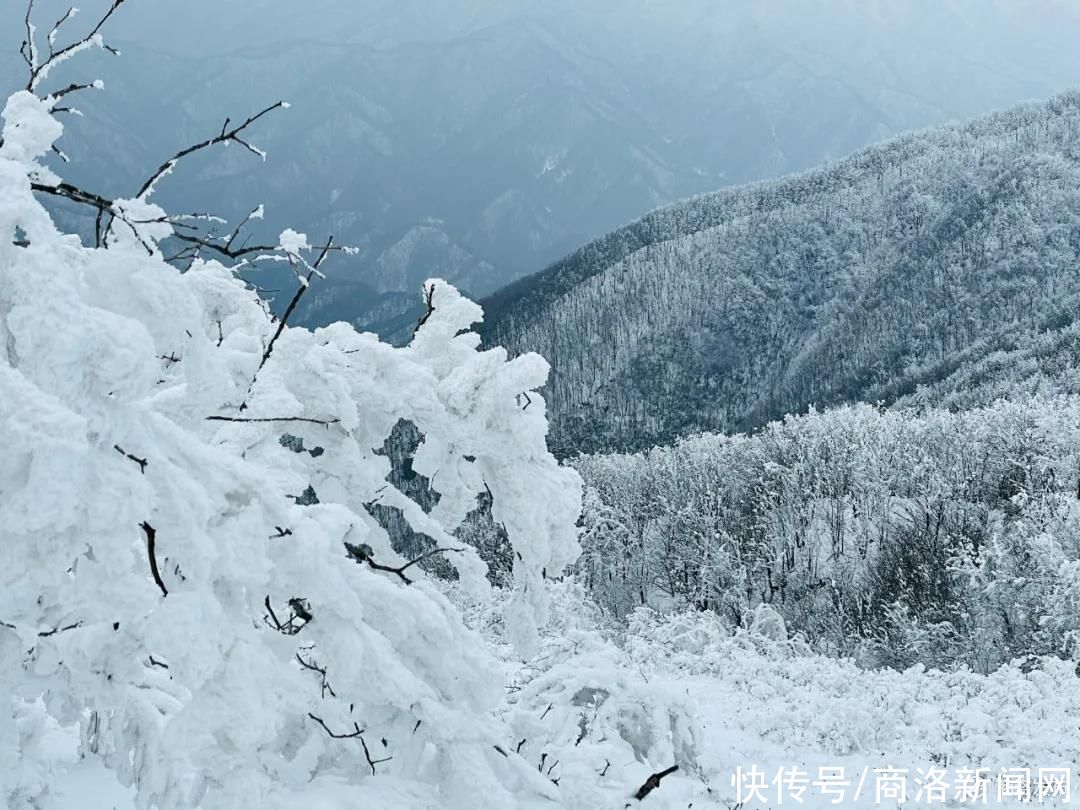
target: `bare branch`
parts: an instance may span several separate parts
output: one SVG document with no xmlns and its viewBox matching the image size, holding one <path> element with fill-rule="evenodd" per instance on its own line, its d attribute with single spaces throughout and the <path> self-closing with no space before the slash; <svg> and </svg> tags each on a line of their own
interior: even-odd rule
<svg viewBox="0 0 1080 810">
<path fill-rule="evenodd" d="M 206 417 L 206 421 L 214 421 L 244 423 L 268 423 L 291 422 L 302 422 L 326 426 L 340 423 L 340 419 L 323 420 L 311 418 L 299 417 L 263 418 L 250 418 L 219 416 Z"/>
<path fill-rule="evenodd" d="M 228 126 L 231 120 L 226 119 L 220 134 L 204 141 L 181 150 L 163 163 L 141 186 L 136 197 L 141 198 L 151 192 L 157 181 L 170 172 L 180 160 L 194 153 L 218 144 L 228 142 L 237 142 L 258 156 L 265 158 L 265 154 L 238 136 L 243 131 L 263 117 L 276 109 L 288 107 L 287 102 L 279 101 L 250 117 L 238 126 L 230 130 Z"/>
<path fill-rule="evenodd" d="M 309 712 L 308 717 L 318 723 L 331 738 L 338 739 L 345 739 L 360 738 L 363 733 L 358 724 L 354 722 L 353 725 L 354 731 L 346 733 L 334 733 L 321 718 Z"/>
<path fill-rule="evenodd" d="M 76 622 L 65 626 L 53 628 L 52 630 L 38 632 L 37 635 L 40 638 L 46 638 L 61 633 L 76 629 L 82 626 L 81 620 Z"/>
<path fill-rule="evenodd" d="M 435 310 L 433 303 L 433 297 L 436 284 L 432 283 L 425 291 L 425 296 L 426 310 L 414 328 L 413 333 L 414 337 L 420 329 L 429 319 Z"/>
<path fill-rule="evenodd" d="M 316 261 L 311 267 L 306 277 L 302 278 L 297 290 L 280 320 L 277 329 L 268 344 L 259 365 L 254 374 L 248 389 L 249 394 L 256 383 L 259 374 L 269 359 L 271 355 L 277 340 L 285 330 L 288 320 L 295 310 L 304 294 L 307 290 L 313 277 L 318 273 L 318 269 L 328 255 L 333 246 L 333 236 L 331 235 Z M 239 406 L 241 412 L 247 409 L 246 401 Z"/>
<path fill-rule="evenodd" d="M 272 607 L 269 595 L 265 597 L 264 603 L 269 615 L 269 619 L 273 620 L 273 628 L 279 631 L 283 631 L 284 627 L 278 619 Z"/>
<path fill-rule="evenodd" d="M 328 693 L 334 697 L 338 697 L 327 680 L 327 669 L 311 662 L 307 661 L 297 652 L 295 656 L 298 662 L 304 669 L 318 673 L 321 677 L 321 689 L 323 698 Z"/>
<path fill-rule="evenodd" d="M 285 329 L 288 320 L 298 305 L 300 300 L 307 289 L 315 273 L 326 257 L 333 244 L 333 237 L 331 236 L 315 264 L 307 275 L 305 281 L 301 283 L 282 317 L 278 327 L 268 344 L 256 373 L 262 369 L 270 357 L 276 342 Z"/>
<path fill-rule="evenodd" d="M 366 564 L 374 570 L 395 574 L 407 585 L 412 585 L 412 580 L 403 573 L 411 566 L 440 553 L 463 553 L 466 549 L 454 548 L 436 548 L 414 559 L 399 567 L 388 566 L 377 562 L 373 559 L 373 550 L 366 544 L 356 545 L 346 541 L 344 544 L 349 558 L 358 563 Z"/>
<path fill-rule="evenodd" d="M 26 36 L 20 51 L 31 70 L 31 81 L 37 66 L 37 54 L 36 45 L 34 39 L 34 27 L 32 23 L 32 16 L 34 0 L 28 0 L 27 9 L 24 22 L 25 22 Z"/>
<path fill-rule="evenodd" d="M 371 770 L 373 777 L 376 773 L 376 765 L 386 762 L 391 761 L 393 757 L 386 757 L 381 759 L 373 760 L 365 740 L 363 736 L 359 737 L 364 752 L 365 758 Z"/>
<path fill-rule="evenodd" d="M 118 52 L 98 39 L 99 32 L 125 0 L 113 0 L 111 6 L 90 32 L 84 37 L 59 50 L 53 50 L 57 29 L 75 13 L 72 9 L 58 21 L 49 34 L 49 57 L 39 64 L 37 58 L 37 49 L 33 39 L 34 28 L 31 21 L 33 0 L 28 5 L 26 20 L 28 53 L 23 55 L 30 68 L 30 76 L 26 89 L 33 92 L 54 66 L 80 50 L 96 45 L 114 54 Z"/>
<path fill-rule="evenodd" d="M 48 35 L 49 53 L 51 59 L 55 53 L 54 48 L 56 37 L 61 26 L 76 14 L 78 13 L 78 9 L 72 5 L 67 11 L 53 26 Z"/>
</svg>

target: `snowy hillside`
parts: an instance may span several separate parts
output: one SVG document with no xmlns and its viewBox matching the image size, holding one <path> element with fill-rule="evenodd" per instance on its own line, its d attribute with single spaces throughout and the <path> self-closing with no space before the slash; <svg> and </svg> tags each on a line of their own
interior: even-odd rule
<svg viewBox="0 0 1080 810">
<path fill-rule="evenodd" d="M 1075 391 L 1076 343 L 1075 315 L 1080 305 L 1080 158 L 1075 147 L 1080 126 L 1080 94 L 1072 93 L 957 125 L 910 134 L 806 174 L 702 196 L 652 213 L 487 299 L 486 339 L 515 351 L 539 351 L 556 369 L 546 390 L 552 410 L 554 446 L 559 454 L 642 448 L 697 431 L 751 430 L 791 412 L 852 401 L 979 405 L 1011 393 Z"/>
<path fill-rule="evenodd" d="M 442 216 L 417 220 L 379 246 L 380 279 L 349 279 L 406 338 L 402 346 L 342 321 L 314 329 L 296 325 L 305 305 L 340 311 L 333 270 L 369 255 L 376 242 L 346 239 L 365 218 L 351 208 L 347 172 L 319 187 L 324 176 L 292 166 L 286 215 L 316 199 L 330 200 L 318 232 L 278 225 L 245 178 L 265 161 L 269 122 L 305 112 L 283 97 L 221 121 L 152 164 L 130 192 L 110 170 L 132 154 L 78 135 L 79 107 L 110 92 L 94 71 L 118 53 L 106 35 L 128 5 L 118 0 L 87 16 L 27 2 L 17 89 L 0 111 L 0 806 L 3 810 L 634 810 L 1080 806 L 1080 397 L 1060 394 L 1074 379 L 1076 95 L 869 150 L 835 168 L 672 207 L 592 246 L 528 289 L 540 293 L 535 323 L 504 305 L 493 331 L 544 338 L 560 363 L 550 390 L 566 430 L 565 395 L 625 371 L 633 338 L 679 334 L 688 302 L 747 331 L 705 337 L 730 348 L 754 327 L 777 328 L 755 361 L 767 362 L 808 323 L 818 326 L 780 377 L 729 374 L 754 348 L 703 383 L 722 388 L 730 411 L 764 415 L 798 396 L 878 390 L 883 385 L 914 406 L 894 409 L 868 404 L 787 417 L 750 435 L 699 435 L 634 455 L 582 455 L 562 465 L 550 450 L 545 392 L 551 368 L 540 354 L 484 346 L 477 328 L 485 312 L 450 282 L 419 275 L 439 262 L 478 285 L 502 271 L 456 245 Z M 513 5 L 470 1 L 446 32 L 440 7 L 380 4 L 371 21 L 388 47 L 420 47 L 437 56 L 450 28 L 458 57 L 478 70 L 499 26 L 521 23 Z M 639 380 L 665 393 L 664 427 L 698 425 L 681 358 L 658 344 L 647 359 L 668 373 Z M 614 109 L 547 78 L 555 101 L 608 123 L 630 140 Z M 473 225 L 497 231 L 536 201 L 516 192 L 499 194 Z M 539 182 L 563 182 L 573 175 L 567 155 L 547 148 L 528 156 Z M 209 64 L 236 31 L 228 12 L 190 50 Z M 732 258 L 726 298 L 697 275 L 717 254 Z M 532 47 L 574 61 L 560 41 L 531 23 L 520 54 Z M 174 181 L 191 177 L 204 196 L 199 207 L 172 208 Z M 146 120 L 139 136 L 160 137 L 168 125 L 122 89 L 122 101 Z M 251 23 L 252 41 L 312 36 L 313 14 L 292 33 Z M 386 156 L 398 147 L 360 125 L 352 131 Z M 670 266 L 637 259 L 665 235 Z M 572 345 L 551 336 L 588 324 L 587 342 Z M 468 94 L 447 96 L 443 113 L 484 101 Z M 815 266 L 854 268 L 848 277 L 809 276 Z M 924 306 L 928 279 L 950 307 Z M 754 317 L 770 294 L 790 308 Z M 648 396 L 620 411 L 653 417 Z M 884 6 L 869 6 L 886 29 L 897 25 Z M 594 154 L 620 163 L 604 135 Z M 273 267 L 278 307 L 262 284 Z M 343 22 L 342 39 L 372 45 Z M 274 11 L 274 0 L 256 0 L 247 11 Z M 761 400 L 759 382 L 775 385 L 776 398 Z M 336 176 L 333 152 L 313 151 Z M 399 177 L 393 193 L 420 193 Z M 333 49 L 310 51 L 308 68 Z"/>
</svg>

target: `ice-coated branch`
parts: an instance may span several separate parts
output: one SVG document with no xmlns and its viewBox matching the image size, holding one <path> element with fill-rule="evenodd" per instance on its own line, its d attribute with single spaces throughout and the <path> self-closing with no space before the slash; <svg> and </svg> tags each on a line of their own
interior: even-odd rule
<svg viewBox="0 0 1080 810">
<path fill-rule="evenodd" d="M 426 310 L 414 328 L 413 333 L 413 337 L 429 319 L 435 310 L 433 302 L 433 297 L 435 289 L 435 284 L 433 283 L 425 288 L 425 300 Z"/>
<path fill-rule="evenodd" d="M 360 729 L 359 724 L 353 722 L 353 732 L 337 733 L 333 732 L 321 718 L 309 712 L 308 717 L 318 723 L 329 736 L 335 739 L 359 739 L 368 765 L 371 770 L 371 774 L 375 775 L 377 771 L 376 766 L 379 764 L 391 761 L 393 757 L 387 757 L 380 759 L 373 759 L 369 749 L 363 736 L 364 732 Z"/>
<path fill-rule="evenodd" d="M 55 43 L 60 27 L 79 12 L 78 8 L 73 6 L 68 8 L 67 12 L 54 24 L 49 33 L 47 39 L 49 46 L 49 54 L 51 58 L 55 53 Z"/>
<path fill-rule="evenodd" d="M 179 161 L 192 154 L 221 143 L 236 142 L 261 158 L 265 159 L 265 153 L 240 137 L 244 130 L 274 110 L 288 107 L 287 102 L 279 101 L 246 119 L 238 126 L 229 129 L 230 119 L 225 120 L 220 134 L 179 151 L 159 166 L 155 171 L 143 184 L 136 195 L 140 200 L 152 193 L 155 185 L 161 178 L 170 173 Z"/>
<path fill-rule="evenodd" d="M 77 13 L 77 9 L 71 8 L 55 23 L 48 35 L 48 56 L 42 61 L 35 40 L 36 29 L 32 21 L 34 0 L 29 0 L 25 19 L 26 35 L 21 51 L 30 71 L 26 89 L 35 93 L 39 85 L 48 75 L 52 69 L 81 51 L 94 47 L 99 47 L 114 54 L 119 53 L 103 41 L 100 35 L 101 29 L 126 0 L 113 0 L 109 8 L 89 33 L 84 37 L 58 50 L 55 49 L 56 38 L 60 28 Z"/>
<path fill-rule="evenodd" d="M 32 22 L 32 17 L 34 0 L 29 0 L 24 20 L 26 33 L 25 38 L 20 47 L 20 52 L 29 67 L 31 71 L 31 77 L 37 65 L 38 56 L 34 36 L 35 32 L 35 28 Z"/>
<path fill-rule="evenodd" d="M 260 373 L 272 354 L 276 342 L 284 331 L 290 318 L 307 290 L 313 277 L 319 273 L 319 269 L 333 248 L 333 236 L 331 235 L 314 264 L 309 266 L 309 271 L 305 277 L 301 277 L 300 283 L 294 295 L 279 322 L 274 334 L 269 341 L 261 359 L 260 363 L 254 374 L 248 388 L 249 395 L 257 380 Z M 293 253 L 287 253 L 291 264 L 295 260 L 304 261 L 299 256 Z M 243 412 L 247 407 L 246 400 L 241 405 L 239 410 Z"/>
</svg>

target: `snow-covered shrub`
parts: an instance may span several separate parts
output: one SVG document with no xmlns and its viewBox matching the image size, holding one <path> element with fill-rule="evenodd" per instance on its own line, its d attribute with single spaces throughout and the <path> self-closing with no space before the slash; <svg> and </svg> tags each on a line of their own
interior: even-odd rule
<svg viewBox="0 0 1080 810">
<path fill-rule="evenodd" d="M 81 728 L 86 754 L 101 757 L 146 807 L 211 809 L 250 806 L 468 807 L 479 793 L 499 808 L 549 802 L 553 788 L 518 756 L 494 748 L 507 734 L 494 713 L 502 697 L 501 669 L 484 643 L 419 567 L 397 556 L 368 506 L 394 506 L 456 566 L 463 589 L 487 590 L 483 563 L 451 534 L 485 491 L 514 551 L 513 591 L 503 617 L 509 638 L 525 657 L 535 650 L 547 608 L 545 576 L 559 572 L 576 554 L 580 480 L 548 454 L 543 400 L 534 392 L 548 374 L 542 358 L 478 350 L 480 309 L 439 280 L 425 286 L 430 312 L 409 346 L 397 349 L 339 323 L 313 332 L 276 323 L 228 267 L 198 258 L 184 273 L 164 262 L 158 243 L 172 232 L 161 211 L 144 197 L 116 207 L 106 250 L 60 233 L 32 192 L 32 183 L 55 188 L 60 179 L 38 162 L 62 132 L 46 101 L 21 91 L 6 103 L 0 161 L 0 427 L 0 712 L 20 719 L 0 724 L 0 804 L 29 806 L 49 790 L 48 762 L 36 755 L 43 719 L 32 710 L 40 700 L 49 719 Z M 401 418 L 411 421 L 424 437 L 412 463 L 441 497 L 429 514 L 386 481 L 390 462 L 376 452 Z M 310 267 L 307 238 L 286 231 L 277 250 L 301 267 Z"/>
<path fill-rule="evenodd" d="M 696 612 L 688 611 L 666 614 L 646 608 L 639 609 L 629 618 L 624 645 L 628 653 L 635 661 L 652 666 L 698 674 L 711 672 L 727 658 L 747 652 L 773 659 L 811 655 L 811 650 L 800 637 L 789 638 L 782 616 L 768 606 L 758 606 L 748 618 L 745 627 L 733 626 L 721 617 L 709 611 Z"/>
<path fill-rule="evenodd" d="M 525 664 L 512 681 L 506 717 L 513 734 L 512 748 L 556 784 L 564 807 L 579 810 L 622 808 L 633 786 L 645 783 L 649 776 L 677 765 L 679 774 L 665 784 L 663 801 L 672 803 L 664 806 L 682 806 L 705 789 L 701 778 L 700 733 L 691 703 L 674 687 L 652 683 L 626 653 L 591 629 L 568 629 L 554 636 L 538 657 Z"/>
</svg>

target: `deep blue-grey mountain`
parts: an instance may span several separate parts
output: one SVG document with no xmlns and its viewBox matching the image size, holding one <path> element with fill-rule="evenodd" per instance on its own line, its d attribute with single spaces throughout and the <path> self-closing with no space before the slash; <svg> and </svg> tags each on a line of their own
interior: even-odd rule
<svg viewBox="0 0 1080 810">
<path fill-rule="evenodd" d="M 244 116 L 281 97 L 293 108 L 262 122 L 251 137 L 270 154 L 265 165 L 239 149 L 193 159 L 160 185 L 159 199 L 172 210 L 213 210 L 235 220 L 259 203 L 267 204 L 266 235 L 288 226 L 362 247 L 360 256 L 330 264 L 330 279 L 305 299 L 299 320 L 314 324 L 342 318 L 389 333 L 398 331 L 424 277 L 443 276 L 479 297 L 658 206 L 702 192 L 810 168 L 898 132 L 967 117 L 1061 90 L 1080 80 L 1080 21 L 1071 2 L 849 2 L 845 8 L 786 0 L 780 3 L 628 0 L 617 7 L 591 0 L 456 0 L 450 3 L 312 0 L 301 7 L 276 0 L 232 4 L 208 0 L 130 0 L 109 30 L 123 57 L 76 61 L 57 73 L 56 81 L 101 76 L 107 90 L 79 100 L 84 117 L 69 121 L 67 177 L 117 196 L 131 194 L 165 155 L 216 132 L 225 116 Z M 23 8 L 7 3 L 0 13 L 2 85 L 17 86 L 23 70 L 17 54 Z M 73 26 L 85 25 L 105 3 L 87 3 Z M 38 0 L 40 18 L 49 20 L 56 1 Z"/>
<path fill-rule="evenodd" d="M 699 431 L 751 430 L 786 414 L 853 400 L 968 407 L 1020 392 L 1074 392 L 1080 357 L 1080 94 L 1071 93 L 973 121 L 904 136 L 809 173 L 706 195 L 660 210 L 577 251 L 541 274 L 520 281 L 487 300 L 486 340 L 518 351 L 537 350 L 554 366 L 547 392 L 559 452 L 637 449 Z"/>
</svg>

